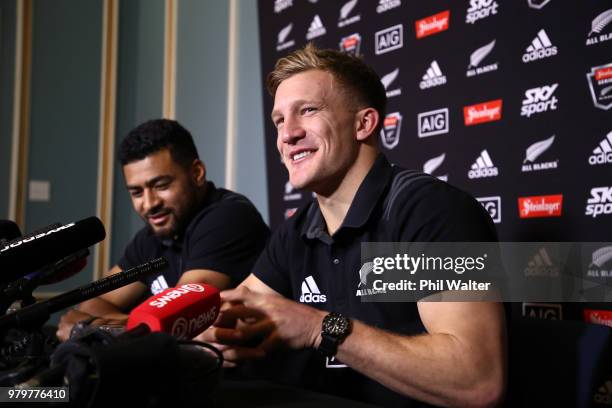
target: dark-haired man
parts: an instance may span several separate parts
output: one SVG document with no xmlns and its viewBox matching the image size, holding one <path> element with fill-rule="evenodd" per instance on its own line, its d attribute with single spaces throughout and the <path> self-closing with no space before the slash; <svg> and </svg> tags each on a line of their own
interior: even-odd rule
<svg viewBox="0 0 612 408">
<path fill-rule="evenodd" d="M 276 378 L 297 385 L 386 406 L 420 406 L 424 403 L 447 406 L 490 406 L 501 402 L 506 377 L 505 332 L 503 309 L 500 304 L 491 302 L 434 302 L 400 303 L 362 302 L 359 289 L 361 264 L 360 243 L 367 242 L 495 241 L 495 232 L 490 220 L 479 204 L 467 194 L 428 175 L 392 166 L 379 151 L 377 137 L 385 110 L 385 91 L 376 73 L 359 59 L 333 50 L 319 50 L 310 45 L 279 60 L 268 78 L 268 88 L 274 99 L 272 119 L 277 129 L 277 145 L 293 186 L 316 192 L 316 198 L 276 230 L 250 275 L 238 288 L 221 293 L 225 306 L 216 325 L 202 334 L 199 338 L 223 344 L 226 361 L 230 364 L 265 356 L 265 367 L 270 368 L 275 360 Z M 295 350 L 285 354 L 276 354 L 279 346 Z"/>
<path fill-rule="evenodd" d="M 127 246 L 119 262 L 107 274 L 117 273 L 161 256 L 168 258 L 170 267 L 163 273 L 132 284 L 83 303 L 78 310 L 71 310 L 61 318 L 57 336 L 64 341 L 68 337 L 75 323 L 82 322 L 101 324 L 110 320 L 124 320 L 126 312 L 144 298 L 180 284 L 199 282 L 211 284 L 222 289 L 234 287 L 248 275 L 269 234 L 269 230 L 256 209 L 244 196 L 215 186 L 212 182 L 206 180 L 206 168 L 199 158 L 191 134 L 176 121 L 160 119 L 146 122 L 131 131 L 120 145 L 118 154 L 125 180 L 134 208 L 146 223 Z"/>
</svg>

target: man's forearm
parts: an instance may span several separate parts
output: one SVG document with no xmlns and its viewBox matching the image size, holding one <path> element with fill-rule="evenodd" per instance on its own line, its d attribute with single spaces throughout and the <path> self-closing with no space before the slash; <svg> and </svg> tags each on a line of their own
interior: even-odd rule
<svg viewBox="0 0 612 408">
<path fill-rule="evenodd" d="M 79 305 L 78 309 L 81 311 L 97 317 L 103 317 L 108 319 L 119 320 L 126 318 L 128 316 L 122 310 L 113 304 L 99 297 L 97 297 L 84 302 Z"/>
<path fill-rule="evenodd" d="M 415 336 L 403 336 L 383 331 L 354 320 L 353 332 L 338 349 L 337 359 L 345 364 L 393 390 L 405 395 L 437 405 L 448 406 L 490 406 L 498 403 L 502 396 L 504 380 L 503 363 L 492 361 L 489 354 L 463 343 L 452 334 L 426 334 Z"/>
</svg>

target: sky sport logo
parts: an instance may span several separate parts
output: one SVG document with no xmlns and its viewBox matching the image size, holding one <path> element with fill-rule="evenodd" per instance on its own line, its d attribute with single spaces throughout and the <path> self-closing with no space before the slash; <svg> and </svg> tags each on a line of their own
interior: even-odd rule
<svg viewBox="0 0 612 408">
<path fill-rule="evenodd" d="M 612 164 L 612 130 L 607 135 L 599 144 L 593 151 L 591 156 L 589 157 L 588 162 L 591 166 L 597 165 L 608 164 Z"/>
<path fill-rule="evenodd" d="M 277 38 L 277 43 L 276 50 L 281 51 L 291 47 L 295 45 L 295 40 L 286 41 L 293 28 L 293 24 L 292 22 L 279 31 Z"/>
<path fill-rule="evenodd" d="M 416 21 L 415 24 L 416 34 L 416 38 L 419 39 L 448 30 L 449 26 L 450 14 L 450 10 L 447 10 L 436 14 Z"/>
<path fill-rule="evenodd" d="M 399 74 L 399 67 L 391 72 L 385 75 L 380 79 L 386 91 L 387 98 L 389 98 L 401 95 L 401 88 L 389 89 L 390 85 L 396 80 Z"/>
<path fill-rule="evenodd" d="M 603 278 L 612 278 L 612 257 L 612 246 L 607 246 L 598 249 L 592 253 L 592 261 L 589 266 L 586 273 L 588 277 Z"/>
<path fill-rule="evenodd" d="M 502 98 L 473 105 L 465 106 L 464 109 L 464 122 L 466 126 L 476 125 L 488 122 L 500 120 L 502 117 Z"/>
<path fill-rule="evenodd" d="M 585 215 L 595 218 L 601 215 L 608 215 L 612 214 L 612 187 L 595 187 L 590 190 L 591 197 L 587 199 L 587 204 L 585 212 Z"/>
<path fill-rule="evenodd" d="M 494 223 L 501 223 L 501 196 L 491 196 L 489 197 L 476 197 L 476 199 L 483 207 L 489 214 Z"/>
<path fill-rule="evenodd" d="M 470 0 L 470 5 L 467 11 L 465 23 L 469 24 L 473 24 L 477 21 L 497 14 L 498 3 L 493 0 Z"/>
<path fill-rule="evenodd" d="M 398 112 L 392 112 L 394 113 L 387 114 L 385 118 L 383 123 L 383 127 L 380 132 L 381 140 L 384 147 L 390 150 L 394 148 L 398 145 L 399 141 L 402 122 L 402 115 Z"/>
<path fill-rule="evenodd" d="M 519 217 L 522 218 L 560 217 L 562 213 L 562 205 L 563 197 L 562 193 L 557 195 L 548 195 L 540 196 L 518 197 Z"/>
<path fill-rule="evenodd" d="M 597 16 L 592 20 L 590 30 L 587 36 L 586 45 L 589 46 L 607 41 L 612 39 L 612 31 L 609 30 L 612 28 L 612 8 L 603 12 Z M 605 34 L 600 34 L 603 30 Z M 606 33 L 605 31 L 610 31 Z"/>
<path fill-rule="evenodd" d="M 377 13 L 380 14 L 382 13 L 401 6 L 401 0 L 380 0 L 378 5 L 376 9 Z"/>
<path fill-rule="evenodd" d="M 471 168 L 468 172 L 468 177 L 471 179 L 491 177 L 496 177 L 499 173 L 498 168 L 494 164 L 489 154 L 485 148 L 477 158 L 474 164 L 472 164 Z"/>
<path fill-rule="evenodd" d="M 557 55 L 558 51 L 557 47 L 553 45 L 550 39 L 544 29 L 541 29 L 528 47 L 526 48 L 526 52 L 523 54 L 522 59 L 523 63 L 527 63 L 543 59 Z"/>
<path fill-rule="evenodd" d="M 523 317 L 543 319 L 552 320 L 562 320 L 562 306 L 559 304 L 537 303 L 523 303 Z"/>
<path fill-rule="evenodd" d="M 547 139 L 534 143 L 527 148 L 525 158 L 521 170 L 523 172 L 527 172 L 544 170 L 555 169 L 558 167 L 558 160 L 545 162 L 535 162 L 537 158 L 549 149 L 552 145 L 555 139 L 555 134 Z"/>
<path fill-rule="evenodd" d="M 444 134 L 449 132 L 449 108 L 444 108 L 421 113 L 418 114 L 418 137 L 421 138 Z"/>
<path fill-rule="evenodd" d="M 558 83 L 555 84 L 532 88 L 525 91 L 525 98 L 522 102 L 521 112 L 520 115 L 529 118 L 535 114 L 546 112 L 550 110 L 556 110 L 557 108 L 558 99 L 553 94 L 558 87 Z"/>
<path fill-rule="evenodd" d="M 276 13 L 277 14 L 290 7 L 293 6 L 293 0 L 275 0 L 274 5 L 274 13 Z"/>
<path fill-rule="evenodd" d="M 343 5 L 340 10 L 338 22 L 338 27 L 342 28 L 348 25 L 359 22 L 361 19 L 361 15 L 357 15 L 349 16 L 357 4 L 358 0 L 350 0 Z"/>
<path fill-rule="evenodd" d="M 340 51 L 344 52 L 351 55 L 357 56 L 360 54 L 361 36 L 357 32 L 346 37 L 342 38 L 339 45 L 340 47 Z"/>
<path fill-rule="evenodd" d="M 447 78 L 442 72 L 436 60 L 433 60 L 426 72 L 423 76 L 421 81 L 419 85 L 422 90 L 434 87 L 443 85 L 447 83 Z"/>
<path fill-rule="evenodd" d="M 311 40 L 326 34 L 326 29 L 322 23 L 322 22 L 318 14 L 316 15 L 315 15 L 309 27 L 306 37 L 307 40 Z"/>
<path fill-rule="evenodd" d="M 481 66 L 480 65 L 483 60 L 489 55 L 495 46 L 496 39 L 492 40 L 492 41 L 477 49 L 470 55 L 470 59 L 466 74 L 467 77 L 471 77 L 495 71 L 498 69 L 498 64 L 497 62 Z"/>
<path fill-rule="evenodd" d="M 322 294 L 312 276 L 308 276 L 303 280 L 301 287 L 301 295 L 299 301 L 302 303 L 326 303 L 326 295 Z"/>
<path fill-rule="evenodd" d="M 591 72 L 586 75 L 594 105 L 594 106 L 604 110 L 609 110 L 612 106 L 612 63 L 591 68 Z"/>
<path fill-rule="evenodd" d="M 425 162 L 423 166 L 423 172 L 427 174 L 434 175 L 433 173 L 441 166 L 445 159 L 445 153 L 430 159 Z M 448 181 L 448 174 L 444 174 L 446 175 L 435 176 L 439 179 L 443 181 Z"/>
<path fill-rule="evenodd" d="M 392 51 L 403 47 L 403 26 L 400 24 L 375 32 L 375 54 L 378 55 Z"/>
</svg>

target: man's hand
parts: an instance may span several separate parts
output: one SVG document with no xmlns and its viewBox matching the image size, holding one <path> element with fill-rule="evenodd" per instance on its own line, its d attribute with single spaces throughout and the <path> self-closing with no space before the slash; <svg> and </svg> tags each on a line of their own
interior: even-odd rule
<svg viewBox="0 0 612 408">
<path fill-rule="evenodd" d="M 70 338 L 71 332 L 75 324 L 84 320 L 95 318 L 89 325 L 95 327 L 107 324 L 125 325 L 127 320 L 120 315 L 97 317 L 87 313 L 74 309 L 69 309 L 60 319 L 56 335 L 60 341 L 64 342 Z"/>
<path fill-rule="evenodd" d="M 56 335 L 61 342 L 65 341 L 69 339 L 72 329 L 77 322 L 95 317 L 89 314 L 79 311 L 75 309 L 69 309 L 68 312 L 61 316 Z"/>
<path fill-rule="evenodd" d="M 200 335 L 196 339 L 213 343 L 222 351 L 228 366 L 236 365 L 239 361 L 254 358 L 263 357 L 268 351 L 278 347 L 286 347 L 297 349 L 316 347 L 319 341 L 322 320 L 326 313 L 322 311 L 303 305 L 279 296 L 254 292 L 243 286 L 236 289 L 222 292 L 220 297 L 224 303 L 217 320 L 213 326 Z"/>
</svg>

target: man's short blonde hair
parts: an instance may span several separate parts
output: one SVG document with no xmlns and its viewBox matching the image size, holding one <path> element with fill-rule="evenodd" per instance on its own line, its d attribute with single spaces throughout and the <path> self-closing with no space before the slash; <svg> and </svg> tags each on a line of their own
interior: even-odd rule
<svg viewBox="0 0 612 408">
<path fill-rule="evenodd" d="M 311 70 L 320 70 L 328 72 L 335 78 L 351 97 L 356 99 L 359 108 L 371 107 L 377 110 L 381 118 L 384 118 L 386 106 L 386 93 L 377 73 L 360 58 L 331 49 L 320 49 L 310 43 L 303 48 L 295 51 L 277 61 L 274 70 L 267 75 L 267 88 L 270 94 L 274 96 L 279 85 L 285 80 L 299 73 Z"/>
</svg>

